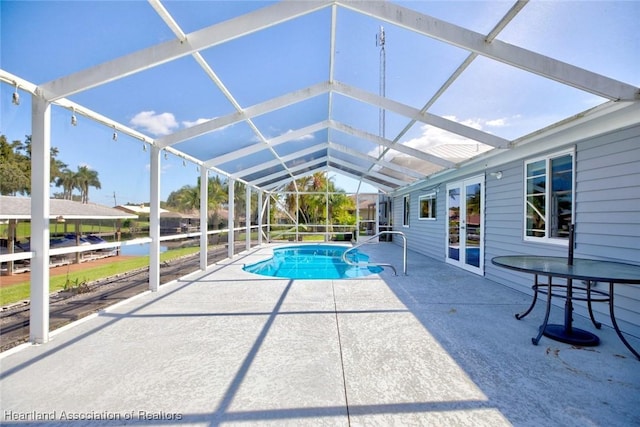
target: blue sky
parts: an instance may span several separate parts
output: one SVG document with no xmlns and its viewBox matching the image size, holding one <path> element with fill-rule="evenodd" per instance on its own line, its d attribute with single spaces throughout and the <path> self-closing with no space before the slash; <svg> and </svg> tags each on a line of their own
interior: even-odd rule
<svg viewBox="0 0 640 427">
<path fill-rule="evenodd" d="M 38 85 L 174 38 L 173 34 L 146 1 L 96 2 L 0 1 L 0 68 Z M 497 38 L 636 86 L 640 86 L 640 37 L 636 22 L 640 21 L 640 2 L 532 1 Z M 606 101 L 601 98 L 480 57 L 428 111 L 512 140 Z M 243 109 L 277 96 L 328 80 L 330 9 L 323 10 L 201 52 Z M 386 96 L 419 109 L 467 56 L 468 52 L 340 8 L 336 41 L 335 79 L 376 94 L 379 89 L 379 51 L 374 39 L 381 23 L 386 30 Z M 204 120 L 233 113 L 234 108 L 190 56 L 69 97 L 71 100 L 153 137 L 161 137 Z M 85 164 L 99 172 L 102 188 L 90 191 L 90 201 L 106 204 L 149 201 L 149 155 L 138 140 L 123 135 L 112 141 L 113 130 L 80 116 L 76 127 L 70 126 L 70 111 L 54 106 L 52 116 L 52 145 L 60 150 L 59 158 L 73 169 Z M 400 4 L 481 33 L 487 33 L 511 6 L 512 2 L 456 2 L 411 1 Z M 265 6 L 268 2 L 171 1 L 163 3 L 185 34 Z M 320 97 L 255 118 L 254 122 L 267 139 L 327 118 L 328 96 Z M 12 141 L 30 133 L 30 97 L 23 91 L 21 106 L 11 105 L 12 86 L 3 83 L 0 87 L 0 132 Z M 206 141 L 208 154 L 213 157 L 225 151 L 230 143 L 239 148 L 259 141 L 247 124 L 241 123 L 184 143 L 177 147 L 197 154 Z M 333 98 L 332 118 L 376 135 L 379 129 L 377 109 L 338 95 Z M 170 155 L 163 163 L 162 198 L 185 185 L 194 185 L 199 174 L 194 165 Z M 418 149 L 461 139 L 434 128 L 416 124 L 401 138 L 404 143 Z M 387 112 L 386 136 L 392 140 L 408 123 L 407 119 Z M 280 147 L 285 151 L 326 140 L 326 130 Z M 250 167 L 261 162 L 260 156 L 255 156 L 229 168 Z M 339 177 L 335 182 L 350 192 L 356 189 L 352 182 Z M 335 134 L 334 141 L 354 143 L 346 135 Z M 364 151 L 374 148 L 360 141 Z"/>
</svg>

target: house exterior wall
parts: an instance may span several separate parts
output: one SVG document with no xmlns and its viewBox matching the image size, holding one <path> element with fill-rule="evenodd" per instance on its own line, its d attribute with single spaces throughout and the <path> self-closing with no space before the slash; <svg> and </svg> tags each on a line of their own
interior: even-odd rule
<svg viewBox="0 0 640 427">
<path fill-rule="evenodd" d="M 485 211 L 484 257 L 485 277 L 515 289 L 531 294 L 532 275 L 519 273 L 494 266 L 490 261 L 494 256 L 523 254 L 538 255 L 567 256 L 567 245 L 524 241 L 524 162 L 531 158 L 575 147 L 575 223 L 576 237 L 574 253 L 575 258 L 590 258 L 640 264 L 640 124 L 632 126 L 560 146 L 499 165 L 485 172 Z M 403 195 L 394 196 L 394 229 L 407 235 L 409 249 L 440 260 L 445 260 L 446 238 L 446 180 L 439 184 L 437 199 L 437 220 L 418 220 L 419 196 L 431 191 L 434 185 L 413 189 L 410 194 L 410 227 L 403 227 Z M 640 285 L 615 285 L 616 319 L 624 332 L 640 338 Z M 604 303 L 594 303 L 595 317 L 605 325 L 610 325 L 608 305 Z M 576 313 L 587 316 L 586 304 L 578 302 L 575 307 Z M 499 181 L 489 173 L 502 170 L 502 177 Z M 608 290 L 608 284 L 596 284 L 596 289 Z M 563 305 L 564 301 L 556 297 L 554 304 Z M 465 178 L 458 175 L 455 181 Z"/>
</svg>

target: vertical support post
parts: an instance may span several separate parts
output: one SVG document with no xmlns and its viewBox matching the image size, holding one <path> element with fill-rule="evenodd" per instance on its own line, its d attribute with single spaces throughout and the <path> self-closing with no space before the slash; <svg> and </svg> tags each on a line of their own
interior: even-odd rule
<svg viewBox="0 0 640 427">
<path fill-rule="evenodd" d="M 246 250 L 250 250 L 251 246 L 251 191 L 251 187 L 245 184 L 245 189 L 246 189 L 245 193 L 246 197 L 245 203 L 246 235 Z"/>
<path fill-rule="evenodd" d="M 234 254 L 234 233 L 235 223 L 234 219 L 235 215 L 235 200 L 234 202 L 235 194 L 235 182 L 231 177 L 228 180 L 228 258 L 233 258 Z"/>
<path fill-rule="evenodd" d="M 355 239 L 356 243 L 359 239 L 360 227 L 360 211 L 359 206 L 360 204 L 359 193 L 356 193 L 356 222 Z"/>
<path fill-rule="evenodd" d="M 49 288 L 50 274 L 49 270 L 50 258 L 49 252 L 50 238 L 49 222 L 50 212 L 49 187 L 50 179 L 51 103 L 34 94 L 32 98 L 31 180 L 31 231 L 30 248 L 33 253 L 31 261 L 30 310 L 30 341 L 35 344 L 46 343 L 49 339 Z"/>
<path fill-rule="evenodd" d="M 380 210 L 380 193 L 378 192 L 377 196 L 376 194 L 375 213 L 374 217 L 375 219 L 375 235 L 379 235 L 380 231 L 380 220 L 379 216 Z M 379 236 L 378 238 L 378 242 L 380 240 Z"/>
<path fill-rule="evenodd" d="M 262 191 L 258 191 L 257 210 L 257 222 L 258 232 L 257 243 L 258 245 L 262 245 L 263 219 L 263 193 Z"/>
<path fill-rule="evenodd" d="M 299 198 L 299 194 L 296 190 L 296 215 L 295 222 L 296 220 L 295 227 L 295 242 L 300 241 L 299 230 L 300 210 Z"/>
<path fill-rule="evenodd" d="M 15 245 L 17 225 L 17 219 L 8 219 L 8 231 L 7 250 L 9 254 L 15 253 Z M 14 261 L 7 261 L 7 274 L 10 276 L 14 274 Z"/>
<path fill-rule="evenodd" d="M 205 270 L 208 265 L 208 258 L 207 260 L 208 252 L 208 171 L 203 165 L 200 168 L 200 244 L 200 269 Z"/>
<path fill-rule="evenodd" d="M 151 145 L 150 156 L 151 173 L 150 174 L 150 219 L 149 237 L 151 238 L 149 264 L 149 289 L 154 292 L 159 291 L 160 279 L 160 188 L 161 150 L 155 145 Z"/>
<path fill-rule="evenodd" d="M 268 194 L 267 198 L 268 197 L 266 205 L 267 207 L 267 240 L 269 244 L 272 241 L 271 236 L 271 202 L 272 198 L 271 194 Z"/>
<path fill-rule="evenodd" d="M 325 212 L 324 237 L 324 241 L 327 242 L 331 240 L 331 237 L 329 233 L 330 216 L 329 207 L 329 203 L 328 178 L 325 183 Z"/>
</svg>

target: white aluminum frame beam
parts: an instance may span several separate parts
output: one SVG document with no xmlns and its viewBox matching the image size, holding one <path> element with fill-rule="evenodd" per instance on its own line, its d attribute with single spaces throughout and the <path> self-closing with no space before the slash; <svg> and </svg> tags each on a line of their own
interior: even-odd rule
<svg viewBox="0 0 640 427">
<path fill-rule="evenodd" d="M 374 162 L 378 161 L 378 165 L 412 177 L 418 179 L 425 178 L 424 174 L 398 164 L 382 160 L 379 161 L 374 157 L 334 142 L 329 142 L 329 149 L 341 152 L 370 162 Z"/>
<path fill-rule="evenodd" d="M 242 113 L 242 108 L 241 106 L 212 68 L 206 61 L 199 51 L 191 54 L 196 61 L 214 83 L 236 110 L 237 112 Z M 157 0 L 149 0 L 152 6 L 165 22 L 172 30 L 179 40 L 186 41 L 186 35 L 161 3 Z M 280 159 L 279 155 L 268 144 L 265 137 L 255 124 L 251 119 L 245 119 L 245 121 L 257 137 L 266 147 L 276 159 Z M 282 162 L 282 163 L 286 170 L 286 165 Z"/>
<path fill-rule="evenodd" d="M 477 58 L 478 54 L 472 51 L 467 57 L 449 77 L 446 81 L 425 104 L 419 112 L 425 113 L 446 91 L 469 66 Z M 487 35 L 485 41 L 488 43 L 492 42 L 497 36 L 513 19 L 525 6 L 529 0 L 518 0 Z M 394 143 L 399 141 L 411 128 L 418 120 L 412 118 L 393 140 Z M 389 150 L 385 149 L 381 155 L 381 158 Z"/>
<path fill-rule="evenodd" d="M 322 143 L 314 146 L 302 151 L 287 156 L 288 160 L 293 160 L 297 158 L 302 158 L 306 155 L 327 147 L 329 155 L 325 157 L 327 166 L 332 162 L 364 173 L 368 176 L 379 178 L 379 179 L 399 185 L 409 185 L 413 180 L 409 181 L 402 180 L 374 171 L 370 171 L 366 172 L 366 169 L 353 164 L 347 166 L 349 163 L 333 157 L 329 154 L 332 149 L 367 161 L 375 160 L 375 158 L 335 143 Z M 424 178 L 423 174 L 393 163 L 385 162 L 381 162 L 381 165 L 418 179 Z M 284 179 L 277 182 L 279 183 L 287 179 L 285 171 L 281 171 L 250 182 L 254 185 L 258 185 L 262 182 L 267 182 L 280 176 Z M 260 165 L 253 168 L 253 171 L 246 170 L 242 171 L 242 175 L 246 176 L 248 172 L 253 173 L 264 169 L 266 165 Z M 308 163 L 317 163 L 319 159 L 315 159 Z M 301 168 L 295 169 L 291 168 L 292 172 Z M 313 172 L 308 171 L 305 176 Z M 302 167 L 308 167 L 305 163 Z M 272 188 L 272 184 L 270 186 L 264 188 Z M 368 180 L 366 181 L 372 183 L 373 181 Z M 301 178 L 298 175 L 296 179 Z M 312 171 L 317 171 L 317 168 Z"/>
<path fill-rule="evenodd" d="M 256 32 L 328 7 L 333 3 L 322 1 L 308 1 L 302 2 L 292 1 L 290 2 L 281 2 L 205 28 L 188 34 L 184 40 L 173 40 L 153 46 L 69 75 L 42 85 L 43 95 L 47 100 L 52 101 L 78 93 L 154 67 L 191 54 Z"/>
<path fill-rule="evenodd" d="M 296 139 L 308 134 L 317 132 L 325 129 L 334 130 L 389 148 L 407 155 L 429 163 L 435 164 L 444 168 L 450 168 L 455 167 L 455 163 L 447 160 L 398 143 L 395 144 L 391 141 L 364 131 L 354 128 L 343 123 L 331 120 L 327 120 L 302 128 L 288 132 L 269 140 L 270 146 L 276 146 Z M 258 143 L 226 154 L 215 158 L 214 160 L 206 162 L 206 167 L 213 167 L 246 155 L 254 154 L 265 149 L 264 145 Z M 244 170 L 240 173 L 231 175 L 235 177 L 246 176 L 281 163 L 277 160 L 273 160 L 266 163 L 250 168 Z M 287 162 L 321 148 L 317 144 L 316 146 L 291 154 L 282 158 L 283 161 Z M 383 159 L 379 159 L 378 164 L 382 164 Z"/>
<path fill-rule="evenodd" d="M 279 186 L 283 183 L 287 183 L 301 178 L 309 175 L 319 171 L 325 170 L 327 161 L 327 156 L 314 160 L 314 161 L 299 165 L 291 170 L 295 173 L 292 179 L 291 177 L 286 177 L 275 182 L 269 184 L 264 187 L 266 189 L 271 189 Z M 269 180 L 277 179 L 278 174 L 274 174 Z M 296 175 L 295 172 L 300 172 L 299 171 L 303 170 L 305 171 Z"/>
<path fill-rule="evenodd" d="M 267 141 L 270 146 L 273 147 L 305 136 L 325 129 L 329 126 L 329 121 L 323 121 L 315 124 L 287 132 L 277 137 L 271 139 Z M 262 143 L 257 143 L 252 145 L 239 149 L 217 157 L 206 162 L 206 166 L 217 166 L 238 158 L 239 157 L 254 154 L 268 148 Z"/>
<path fill-rule="evenodd" d="M 333 121 L 323 121 L 294 131 L 288 132 L 270 140 L 270 145 L 278 145 L 295 139 L 301 136 L 327 128 L 332 129 L 358 137 L 387 147 L 391 147 L 395 150 L 429 163 L 438 165 L 442 167 L 455 167 L 454 163 L 400 144 L 394 144 L 388 140 L 348 126 L 342 123 Z M 375 158 L 337 143 L 332 142 L 317 144 L 281 158 L 285 162 L 289 162 L 298 158 L 302 159 L 306 155 L 322 149 L 332 149 L 364 159 L 380 166 L 395 170 L 417 179 L 424 178 L 423 174 L 400 165 Z M 229 153 L 216 159 L 216 163 L 229 161 L 245 155 L 254 153 L 265 149 L 260 143 Z M 245 177 L 256 172 L 281 164 L 280 160 L 275 159 L 270 161 L 241 171 L 233 177 Z M 260 182 L 268 181 L 279 175 L 286 176 L 287 170 L 282 170 L 267 177 L 263 177 L 258 180 L 249 181 L 250 185 L 259 186 Z M 328 161 L 333 160 L 329 150 Z M 379 178 L 386 177 L 383 173 Z"/>
<path fill-rule="evenodd" d="M 252 118 L 305 100 L 329 92 L 335 92 L 347 97 L 391 111 L 404 116 L 467 138 L 498 148 L 506 148 L 511 141 L 417 109 L 395 101 L 368 92 L 340 82 L 323 82 L 270 100 L 247 108 L 241 112 L 236 112 L 229 115 L 213 119 L 195 126 L 181 130 L 173 134 L 157 139 L 156 144 L 161 147 L 166 147 L 216 130 L 229 125 L 248 120 Z M 284 134 L 278 138 L 273 138 L 266 143 L 254 144 L 243 153 L 249 154 L 285 141 L 279 139 L 294 140 L 293 135 Z M 212 167 L 223 163 L 234 156 L 230 152 L 222 162 L 219 157 L 204 162 L 206 167 Z M 321 130 L 324 126 L 319 123 L 312 126 L 314 131 Z M 435 156 L 433 162 L 439 164 Z M 395 145 L 394 141 L 390 141 L 391 145 Z M 311 129 L 306 133 L 312 133 Z M 443 164 L 442 166 L 451 167 Z"/>
<path fill-rule="evenodd" d="M 328 149 L 328 144 L 324 142 L 282 157 L 283 162 L 289 162 L 321 150 Z M 247 176 L 256 172 L 258 172 L 280 164 L 280 162 L 276 160 L 272 160 L 272 161 L 249 168 L 245 169 L 238 173 L 238 176 Z M 277 174 L 286 175 L 286 171 L 282 170 L 274 174 L 270 175 L 272 177 Z M 252 185 L 263 180 L 264 177 L 257 180 L 251 181 Z"/>
<path fill-rule="evenodd" d="M 310 174 L 312 174 L 318 171 L 331 171 L 345 175 L 369 184 L 386 192 L 390 192 L 397 188 L 389 185 L 385 185 L 370 179 L 352 173 L 331 165 L 330 163 L 326 165 L 321 165 L 295 177 L 295 179 L 299 179 Z M 278 188 L 281 188 L 288 183 L 291 182 L 291 178 L 287 177 L 278 181 L 265 186 L 263 188 L 272 192 L 278 191 Z M 342 165 L 352 170 L 356 170 L 357 168 L 347 162 L 342 162 Z M 335 165 L 339 162 L 332 161 Z"/>
<path fill-rule="evenodd" d="M 420 110 L 390 99 L 379 96 L 353 86 L 338 82 L 332 83 L 332 90 L 337 93 L 396 113 L 442 129 L 455 134 L 498 148 L 503 148 L 507 147 L 510 141 L 448 119 L 429 113 Z"/>
<path fill-rule="evenodd" d="M 308 165 L 319 165 L 321 166 L 327 162 L 328 158 L 327 155 L 319 158 L 311 160 L 305 163 L 297 165 L 293 167 L 289 168 L 289 170 L 293 176 L 292 177 L 293 179 L 297 179 L 302 176 L 306 176 L 306 173 L 302 174 L 296 175 L 296 172 L 311 167 Z M 256 183 L 262 183 L 266 182 L 271 181 L 285 175 L 281 171 L 261 178 L 258 180 L 252 182 Z M 291 177 L 287 177 L 279 181 L 286 181 L 287 179 L 291 179 Z M 317 171 L 320 167 L 313 167 L 312 170 Z M 272 188 L 271 186 L 267 186 L 263 188 Z"/>
<path fill-rule="evenodd" d="M 432 163 L 447 168 L 455 167 L 455 163 L 431 154 L 426 153 L 403 144 L 397 143 L 394 144 L 392 141 L 370 133 L 354 128 L 343 123 L 333 121 L 331 127 L 332 129 L 373 142 L 378 144 L 427 162 Z"/>
<path fill-rule="evenodd" d="M 640 100 L 640 92 L 637 87 L 575 66 L 498 40 L 487 42 L 487 36 L 392 3 L 372 1 L 352 1 L 342 0 L 337 3 L 346 8 L 444 42 L 489 58 L 556 81 L 602 97 L 611 100 Z"/>
<path fill-rule="evenodd" d="M 215 131 L 224 127 L 238 123 L 285 107 L 323 94 L 329 92 L 331 88 L 329 82 L 324 82 L 314 85 L 273 98 L 261 103 L 256 104 L 225 116 L 218 117 L 191 127 L 183 129 L 172 134 L 157 139 L 157 144 L 161 147 L 166 147 Z"/>
<path fill-rule="evenodd" d="M 359 166 L 353 163 L 340 159 L 336 158 L 332 158 L 330 161 L 331 163 L 339 165 L 361 173 L 365 176 L 379 179 L 385 181 L 398 187 L 406 186 L 411 183 L 406 181 L 395 178 L 375 172 L 367 171 L 366 167 Z"/>
<path fill-rule="evenodd" d="M 349 176 L 357 180 L 359 180 L 381 190 L 386 193 L 388 193 L 396 189 L 395 187 L 385 185 L 366 178 L 359 175 L 356 175 L 348 171 L 343 170 L 334 166 L 328 165 L 327 170 L 332 172 L 339 173 L 343 175 Z M 356 194 L 360 193 L 357 190 Z"/>
</svg>

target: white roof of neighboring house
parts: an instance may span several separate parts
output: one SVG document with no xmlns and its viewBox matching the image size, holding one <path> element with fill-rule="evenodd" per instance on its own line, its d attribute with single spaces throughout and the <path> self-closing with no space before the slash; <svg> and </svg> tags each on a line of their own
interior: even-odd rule
<svg viewBox="0 0 640 427">
<path fill-rule="evenodd" d="M 137 214 L 135 215 L 149 216 L 150 212 L 150 207 L 143 205 L 119 205 L 114 208 L 120 210 L 127 212 Z M 160 208 L 160 213 L 169 212 L 168 210 Z"/>
<path fill-rule="evenodd" d="M 120 219 L 137 218 L 137 215 L 129 214 L 117 209 L 93 203 L 82 203 L 69 200 L 57 199 L 50 199 L 50 218 L 54 219 L 61 216 L 65 219 Z M 15 219 L 31 219 L 31 201 L 30 197 L 0 196 L 0 220 Z"/>
</svg>

